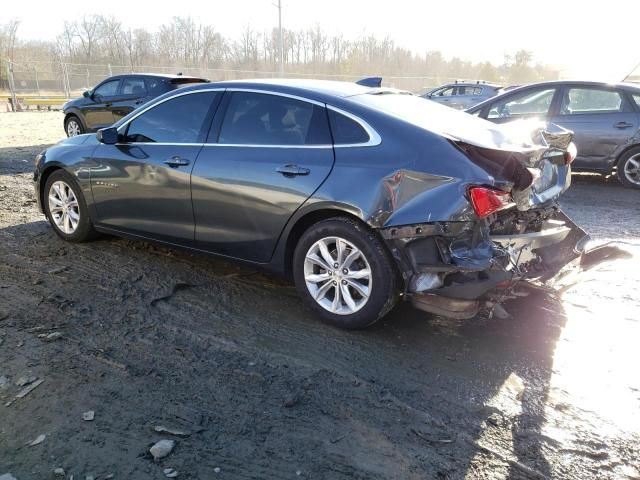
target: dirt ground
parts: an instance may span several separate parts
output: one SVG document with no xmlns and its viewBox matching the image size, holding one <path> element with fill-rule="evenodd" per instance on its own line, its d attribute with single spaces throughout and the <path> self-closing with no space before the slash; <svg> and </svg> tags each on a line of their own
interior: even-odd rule
<svg viewBox="0 0 640 480">
<path fill-rule="evenodd" d="M 537 292 L 506 304 L 511 319 L 480 318 L 458 323 L 418 312 L 403 303 L 381 323 L 365 331 L 346 332 L 323 325 L 304 309 L 291 284 L 218 260 L 114 238 L 74 246 L 58 239 L 36 207 L 30 175 L 34 155 L 63 135 L 60 112 L 0 114 L 0 420 L 0 478 L 33 479 L 162 479 L 171 467 L 184 479 L 347 479 L 477 479 L 564 478 L 640 479 L 640 295 L 640 192 L 623 189 L 615 180 L 579 174 L 562 201 L 568 213 L 598 240 L 626 241 L 635 258 L 609 265 L 559 297 Z M 148 448 L 161 439 L 174 439 L 175 447 L 169 456 L 154 462 Z M 96 413 L 92 422 L 82 419 L 88 410 Z M 155 431 L 159 426 L 181 435 Z"/>
</svg>

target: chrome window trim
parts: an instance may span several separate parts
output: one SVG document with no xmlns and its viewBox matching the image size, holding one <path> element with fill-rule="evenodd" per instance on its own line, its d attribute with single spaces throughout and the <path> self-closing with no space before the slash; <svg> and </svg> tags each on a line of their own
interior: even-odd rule
<svg viewBox="0 0 640 480">
<path fill-rule="evenodd" d="M 349 118 L 357 123 L 367 132 L 369 139 L 367 142 L 348 144 L 295 145 L 284 145 L 276 144 L 272 145 L 254 144 L 231 144 L 209 143 L 184 143 L 162 142 L 140 142 L 118 143 L 115 145 L 148 145 L 181 146 L 216 146 L 258 148 L 310 148 L 315 149 L 338 148 L 367 147 L 380 145 L 382 140 L 377 131 L 361 118 L 353 114 L 339 108 L 318 101 L 295 95 L 267 90 L 237 87 L 227 88 L 213 88 L 199 89 L 190 91 L 177 93 L 142 109 L 123 124 L 119 126 L 117 130 L 119 134 L 133 121 L 141 115 L 167 101 L 186 95 L 208 92 L 245 92 L 280 96 L 309 103 L 332 110 Z"/>
<path fill-rule="evenodd" d="M 375 129 L 369 125 L 366 121 L 355 115 L 336 107 L 327 104 L 327 108 L 335 112 L 343 115 L 359 124 L 366 132 L 369 136 L 369 140 L 367 142 L 348 144 L 334 144 L 334 148 L 345 148 L 378 146 L 382 143 L 382 139 Z"/>
<path fill-rule="evenodd" d="M 247 148 L 283 148 L 306 149 L 328 149 L 333 148 L 333 144 L 321 144 L 315 145 L 297 144 L 291 145 L 269 144 L 235 144 L 213 143 L 206 143 L 202 146 L 209 147 L 232 147 L 236 148 L 240 147 Z"/>
<path fill-rule="evenodd" d="M 242 92 L 273 95 L 284 97 L 313 104 L 321 107 L 325 108 L 325 104 L 321 102 L 307 98 L 285 93 L 268 90 L 253 89 L 249 88 L 236 87 L 227 88 L 227 91 L 232 92 Z"/>
</svg>

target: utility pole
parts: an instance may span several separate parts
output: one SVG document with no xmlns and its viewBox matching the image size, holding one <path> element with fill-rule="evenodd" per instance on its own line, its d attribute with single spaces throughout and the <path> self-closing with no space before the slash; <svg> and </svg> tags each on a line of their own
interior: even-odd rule
<svg viewBox="0 0 640 480">
<path fill-rule="evenodd" d="M 283 42 L 282 19 L 282 7 L 281 0 L 278 0 L 277 6 L 276 4 L 274 4 L 278 9 L 278 19 L 279 41 L 279 72 L 281 77 L 285 76 L 284 75 L 284 55 Z"/>
</svg>

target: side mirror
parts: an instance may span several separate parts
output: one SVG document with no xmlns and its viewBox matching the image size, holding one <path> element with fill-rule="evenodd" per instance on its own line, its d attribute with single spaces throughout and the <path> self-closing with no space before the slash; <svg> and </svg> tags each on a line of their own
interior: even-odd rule
<svg viewBox="0 0 640 480">
<path fill-rule="evenodd" d="M 83 92 L 83 97 L 86 98 L 90 98 L 91 96 L 91 91 L 89 90 Z"/>
<path fill-rule="evenodd" d="M 109 127 L 101 129 L 96 133 L 96 137 L 99 142 L 110 145 L 117 144 L 119 136 L 117 129 L 114 127 Z"/>
</svg>

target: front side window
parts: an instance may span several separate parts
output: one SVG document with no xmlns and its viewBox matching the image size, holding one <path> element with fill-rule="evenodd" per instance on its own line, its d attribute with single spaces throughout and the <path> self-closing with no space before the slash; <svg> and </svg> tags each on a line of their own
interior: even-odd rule
<svg viewBox="0 0 640 480">
<path fill-rule="evenodd" d="M 141 78 L 124 78 L 122 86 L 122 94 L 130 96 L 142 97 L 146 95 L 146 89 L 144 80 Z"/>
<path fill-rule="evenodd" d="M 325 109 L 311 103 L 277 95 L 248 92 L 234 92 L 229 103 L 220 131 L 219 144 L 260 145 L 325 145 L 331 143 L 331 139 Z"/>
<path fill-rule="evenodd" d="M 570 88 L 564 93 L 560 111 L 562 115 L 574 115 L 604 113 L 610 113 L 621 112 L 623 109 L 623 103 L 621 95 L 617 91 L 588 88 Z"/>
<path fill-rule="evenodd" d="M 454 89 L 454 87 L 448 87 L 437 91 L 432 94 L 432 96 L 444 97 L 448 96 L 452 96 L 455 94 Z"/>
<path fill-rule="evenodd" d="M 521 116 L 527 116 L 536 115 L 543 116 L 547 115 L 555 92 L 554 88 L 546 89 L 528 90 L 492 104 L 487 118 L 491 119 L 502 118 L 517 118 Z"/>
<path fill-rule="evenodd" d="M 216 98 L 217 92 L 200 92 L 179 96 L 166 101 L 146 111 L 129 123 L 126 134 L 127 142 L 164 143 L 203 143 L 209 126 L 207 121 L 209 112 Z"/>
<path fill-rule="evenodd" d="M 116 95 L 117 93 L 120 80 L 112 80 L 106 82 L 102 84 L 98 87 L 96 89 L 93 93 L 94 96 L 99 97 L 111 97 Z"/>
<path fill-rule="evenodd" d="M 638 106 L 640 109 L 640 93 L 638 94 L 632 94 L 633 99 L 637 107 Z"/>
</svg>

